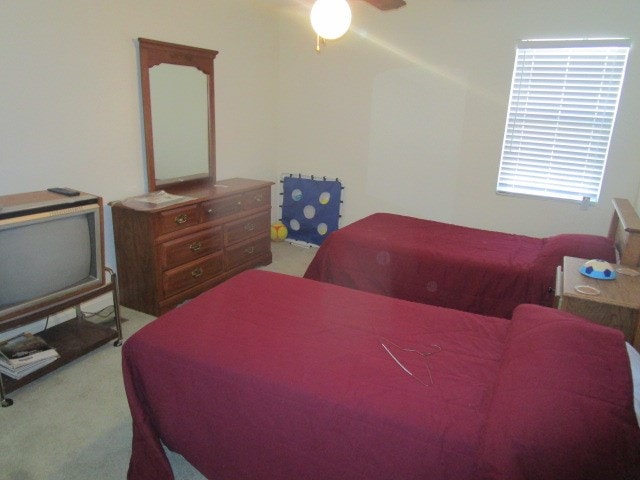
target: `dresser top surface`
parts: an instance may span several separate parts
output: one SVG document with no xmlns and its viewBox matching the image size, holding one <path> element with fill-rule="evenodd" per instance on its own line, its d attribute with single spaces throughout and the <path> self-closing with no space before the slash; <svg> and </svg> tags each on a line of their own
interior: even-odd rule
<svg viewBox="0 0 640 480">
<path fill-rule="evenodd" d="M 129 208 L 135 210 L 154 212 L 158 212 L 177 207 L 182 207 L 208 200 L 211 200 L 263 188 L 271 187 L 274 183 L 269 181 L 256 180 L 240 178 L 233 178 L 209 184 L 187 184 L 174 186 L 165 190 L 168 194 L 182 197 L 175 200 L 161 203 L 152 203 L 147 200 L 148 194 L 141 195 L 137 197 L 132 197 L 121 201 L 111 202 L 109 205 L 115 208 Z"/>
</svg>

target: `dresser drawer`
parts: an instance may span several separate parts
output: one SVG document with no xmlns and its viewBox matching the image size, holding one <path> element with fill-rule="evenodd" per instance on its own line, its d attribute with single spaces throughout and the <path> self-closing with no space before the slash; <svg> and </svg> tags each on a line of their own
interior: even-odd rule
<svg viewBox="0 0 640 480">
<path fill-rule="evenodd" d="M 215 277 L 224 271 L 224 253 L 220 251 L 197 261 L 169 270 L 163 274 L 163 287 L 165 296 L 170 296 L 190 288 Z"/>
<path fill-rule="evenodd" d="M 159 310 L 158 315 L 163 314 L 170 310 L 179 306 L 185 302 L 194 298 L 222 282 L 227 278 L 223 275 L 220 275 L 209 281 L 205 281 L 190 289 L 182 291 L 176 294 L 166 298 L 159 303 Z"/>
<path fill-rule="evenodd" d="M 233 222 L 230 222 L 224 226 L 224 241 L 227 246 L 247 239 L 259 235 L 264 235 L 269 233 L 270 223 L 270 213 L 264 213 L 244 218 Z"/>
<path fill-rule="evenodd" d="M 222 227 L 215 227 L 204 231 L 182 237 L 178 239 L 163 243 L 159 249 L 161 268 L 164 270 L 172 268 L 198 259 L 221 250 L 222 248 Z"/>
<path fill-rule="evenodd" d="M 271 200 L 271 187 L 264 188 L 244 193 L 242 195 L 242 210 L 248 210 L 265 206 L 270 206 Z"/>
<path fill-rule="evenodd" d="M 258 237 L 226 249 L 225 260 L 225 266 L 228 271 L 245 263 L 257 261 L 261 257 L 270 253 L 270 239 L 268 235 L 262 237 Z"/>
<path fill-rule="evenodd" d="M 161 212 L 158 215 L 159 229 L 158 234 L 161 235 L 183 229 L 195 225 L 199 224 L 199 209 L 198 205 L 193 205 L 186 207 L 173 209 Z"/>
<path fill-rule="evenodd" d="M 203 214 L 203 221 L 211 221 L 215 220 L 239 213 L 242 211 L 242 195 L 238 194 L 205 202 L 202 204 Z"/>
</svg>

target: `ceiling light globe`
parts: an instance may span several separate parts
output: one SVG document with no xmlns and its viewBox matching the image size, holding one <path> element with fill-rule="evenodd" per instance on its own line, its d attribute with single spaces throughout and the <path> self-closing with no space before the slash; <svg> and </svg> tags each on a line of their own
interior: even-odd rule
<svg viewBox="0 0 640 480">
<path fill-rule="evenodd" d="M 350 8 L 346 0 L 317 0 L 314 4 L 311 10 L 310 18 L 313 29 L 322 38 L 329 40 L 337 39 L 344 35 L 350 27 L 352 17 Z"/>
</svg>

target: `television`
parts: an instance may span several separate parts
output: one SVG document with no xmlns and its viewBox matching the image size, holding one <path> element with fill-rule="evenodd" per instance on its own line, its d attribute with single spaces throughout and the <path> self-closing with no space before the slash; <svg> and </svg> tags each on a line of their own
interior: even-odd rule
<svg viewBox="0 0 640 480">
<path fill-rule="evenodd" d="M 48 192 L 33 192 L 0 197 L 0 332 L 31 322 L 25 320 L 26 316 L 37 312 L 61 301 L 99 287 L 105 284 L 104 261 L 102 203 L 101 198 L 85 193 L 70 197 Z"/>
</svg>

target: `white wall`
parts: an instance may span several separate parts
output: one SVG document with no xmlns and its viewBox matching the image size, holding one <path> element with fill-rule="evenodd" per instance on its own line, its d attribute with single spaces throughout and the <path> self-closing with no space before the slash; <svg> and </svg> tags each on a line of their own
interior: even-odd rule
<svg viewBox="0 0 640 480">
<path fill-rule="evenodd" d="M 279 171 L 341 177 L 345 186 L 344 220 L 346 224 L 375 211 L 389 211 L 491 229 L 540 236 L 570 231 L 604 234 L 608 228 L 614 196 L 636 199 L 640 177 L 640 136 L 637 129 L 640 116 L 640 3 L 636 0 L 438 0 L 407 0 L 407 6 L 396 11 L 382 12 L 360 1 L 351 2 L 354 20 L 351 31 L 339 41 L 329 42 L 319 55 L 314 52 L 315 40 L 300 2 L 293 2 L 280 22 Z M 623 94 L 599 206 L 584 211 L 572 203 L 495 195 L 495 189 L 516 45 L 521 38 L 630 37 L 633 43 Z"/>
<path fill-rule="evenodd" d="M 66 185 L 100 195 L 108 202 L 141 193 L 145 188 L 144 154 L 137 59 L 136 37 L 144 37 L 220 50 L 216 63 L 216 101 L 218 178 L 242 176 L 275 181 L 281 172 L 339 176 L 345 183 L 344 224 L 376 211 L 391 211 L 486 228 L 540 236 L 566 231 L 605 233 L 611 213 L 610 199 L 618 196 L 636 199 L 640 175 L 640 137 L 637 132 L 640 109 L 640 54 L 635 44 L 640 36 L 640 3 L 636 0 L 510 0 L 408 0 L 408 6 L 396 11 L 382 12 L 361 1 L 353 0 L 354 26 L 340 41 L 331 42 L 317 55 L 308 19 L 309 0 L 5 0 L 0 6 L 0 195 Z M 634 42 L 600 204 L 586 212 L 569 203 L 497 196 L 495 186 L 516 42 L 524 37 L 627 36 Z M 107 263 L 115 265 L 110 214 L 106 208 Z"/>
<path fill-rule="evenodd" d="M 0 6 L 0 195 L 39 190 L 54 186 L 67 186 L 102 196 L 108 202 L 144 193 L 146 180 L 138 66 L 137 38 L 142 37 L 218 50 L 215 66 L 218 177 L 223 178 L 241 176 L 269 180 L 277 180 L 274 110 L 276 85 L 274 64 L 277 60 L 277 23 L 271 9 L 250 0 L 54 0 L 3 0 Z M 106 264 L 115 265 L 110 209 L 105 209 Z"/>
</svg>

